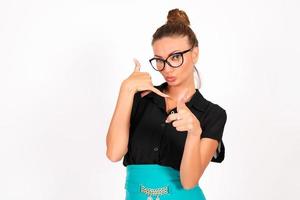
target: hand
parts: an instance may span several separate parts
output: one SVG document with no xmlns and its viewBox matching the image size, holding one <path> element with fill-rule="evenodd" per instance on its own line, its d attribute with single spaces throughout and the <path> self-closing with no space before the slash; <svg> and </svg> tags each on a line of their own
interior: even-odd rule
<svg viewBox="0 0 300 200">
<path fill-rule="evenodd" d="M 178 99 L 177 102 L 177 113 L 170 114 L 167 118 L 166 121 L 168 123 L 173 121 L 172 125 L 176 128 L 177 131 L 188 131 L 188 133 L 196 136 L 200 136 L 202 132 L 200 122 L 197 118 L 189 109 L 186 105 L 185 103 L 187 100 L 187 91 L 186 89 Z"/>
<path fill-rule="evenodd" d="M 133 91 L 135 93 L 138 91 L 145 91 L 142 93 L 142 97 L 145 93 L 152 91 L 159 95 L 163 97 L 168 97 L 170 96 L 161 92 L 161 91 L 154 87 L 152 83 L 150 74 L 146 72 L 140 72 L 140 68 L 141 66 L 138 60 L 134 58 L 135 66 L 133 73 L 126 79 L 123 82 L 129 90 L 129 91 Z"/>
</svg>

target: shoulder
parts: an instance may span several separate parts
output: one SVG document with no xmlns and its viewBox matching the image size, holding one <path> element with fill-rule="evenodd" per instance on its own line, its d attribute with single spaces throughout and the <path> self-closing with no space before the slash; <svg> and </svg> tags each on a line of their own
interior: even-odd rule
<svg viewBox="0 0 300 200">
<path fill-rule="evenodd" d="M 204 119 L 205 121 L 218 120 L 226 121 L 227 119 L 227 115 L 226 111 L 223 107 L 216 103 L 212 102 L 208 100 L 206 100 L 207 104 L 204 114 Z"/>
<path fill-rule="evenodd" d="M 223 132 L 227 119 L 227 117 L 226 110 L 219 105 L 215 103 L 209 102 L 209 105 L 208 105 L 201 122 L 201 126 L 203 131 L 201 135 L 201 138 L 207 137 L 210 138 L 215 139 L 220 142 L 222 140 Z"/>
<path fill-rule="evenodd" d="M 210 101 L 208 101 L 207 113 L 212 115 L 213 114 L 221 114 L 226 115 L 226 110 L 218 104 L 214 103 Z"/>
</svg>

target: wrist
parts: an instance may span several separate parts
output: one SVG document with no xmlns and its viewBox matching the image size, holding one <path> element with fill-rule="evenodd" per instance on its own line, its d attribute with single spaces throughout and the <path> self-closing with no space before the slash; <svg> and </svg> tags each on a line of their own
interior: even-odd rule
<svg viewBox="0 0 300 200">
<path fill-rule="evenodd" d="M 121 87 L 121 91 L 123 91 L 132 95 L 134 95 L 136 93 L 136 89 L 129 84 L 126 79 L 122 82 Z"/>
<path fill-rule="evenodd" d="M 188 132 L 189 134 L 188 135 L 192 136 L 190 137 L 195 137 L 199 138 L 200 137 L 202 133 L 202 129 L 201 128 L 197 128 L 195 129 L 194 129 Z"/>
</svg>

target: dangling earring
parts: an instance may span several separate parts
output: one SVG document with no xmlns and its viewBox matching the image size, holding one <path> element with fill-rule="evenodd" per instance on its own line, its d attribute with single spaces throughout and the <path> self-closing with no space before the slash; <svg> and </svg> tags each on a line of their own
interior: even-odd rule
<svg viewBox="0 0 300 200">
<path fill-rule="evenodd" d="M 199 89 L 201 85 L 201 81 L 199 73 L 194 63 L 194 69 L 196 72 L 199 80 L 197 85 L 199 86 L 197 88 Z"/>
</svg>

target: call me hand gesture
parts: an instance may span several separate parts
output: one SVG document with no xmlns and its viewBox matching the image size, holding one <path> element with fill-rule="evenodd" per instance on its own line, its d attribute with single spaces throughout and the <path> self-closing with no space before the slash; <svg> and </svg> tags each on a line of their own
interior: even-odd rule
<svg viewBox="0 0 300 200">
<path fill-rule="evenodd" d="M 130 92 L 134 92 L 135 93 L 139 91 L 144 91 L 142 94 L 142 96 L 152 91 L 159 95 L 163 97 L 169 97 L 169 96 L 161 92 L 161 91 L 154 87 L 152 83 L 150 74 L 147 72 L 141 72 L 140 70 L 141 66 L 138 60 L 136 59 L 134 59 L 135 65 L 134 71 L 133 72 L 128 78 L 124 80 L 127 88 L 128 88 Z"/>
</svg>

